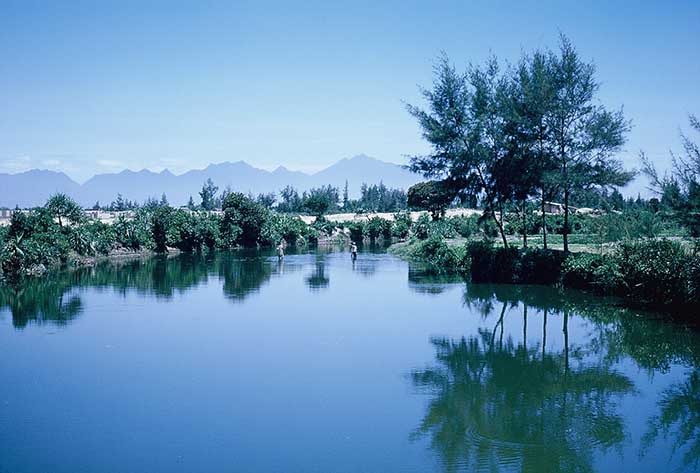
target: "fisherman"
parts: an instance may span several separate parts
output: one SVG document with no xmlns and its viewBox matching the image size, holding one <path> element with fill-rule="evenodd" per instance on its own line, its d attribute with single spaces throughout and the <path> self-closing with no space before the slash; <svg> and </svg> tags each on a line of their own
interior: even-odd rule
<svg viewBox="0 0 700 473">
<path fill-rule="evenodd" d="M 284 240 L 282 240 L 277 247 L 278 257 L 279 260 L 282 260 L 284 257 Z"/>
<path fill-rule="evenodd" d="M 351 258 L 354 262 L 357 258 L 357 246 L 355 242 L 352 242 L 351 245 L 350 250 L 351 254 Z"/>
</svg>

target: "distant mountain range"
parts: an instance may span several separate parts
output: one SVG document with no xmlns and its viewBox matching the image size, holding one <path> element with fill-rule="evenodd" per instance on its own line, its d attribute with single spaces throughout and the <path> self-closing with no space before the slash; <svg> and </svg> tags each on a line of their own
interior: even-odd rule
<svg viewBox="0 0 700 473">
<path fill-rule="evenodd" d="M 118 173 L 98 174 L 81 185 L 61 172 L 42 170 L 32 170 L 15 174 L 0 174 L 0 207 L 13 208 L 18 205 L 24 208 L 42 205 L 50 195 L 59 192 L 67 194 L 84 206 L 91 206 L 99 201 L 101 205 L 109 205 L 120 193 L 127 199 L 141 202 L 150 197 L 159 198 L 164 192 L 172 205 L 185 205 L 191 195 L 197 204 L 202 184 L 209 178 L 222 190 L 228 186 L 233 190 L 248 193 L 278 192 L 288 184 L 301 191 L 328 184 L 339 187 L 341 192 L 347 179 L 350 195 L 357 198 L 362 183 L 377 184 L 381 181 L 389 187 L 406 189 L 423 178 L 396 164 L 385 162 L 363 155 L 351 158 L 343 159 L 321 171 L 311 174 L 289 170 L 282 166 L 271 172 L 254 167 L 243 161 L 212 164 L 201 170 L 192 170 L 180 175 L 176 175 L 167 170 L 158 173 L 147 170 L 136 171 L 126 170 Z"/>
</svg>

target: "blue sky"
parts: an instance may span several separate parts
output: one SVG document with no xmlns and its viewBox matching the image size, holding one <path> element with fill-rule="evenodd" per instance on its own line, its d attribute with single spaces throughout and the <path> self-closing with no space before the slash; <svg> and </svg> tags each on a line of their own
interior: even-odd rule
<svg viewBox="0 0 700 473">
<path fill-rule="evenodd" d="M 80 181 L 95 173 L 144 168 L 181 172 L 213 162 L 242 159 L 269 170 L 280 164 L 293 169 L 316 170 L 345 157 L 361 153 L 403 164 L 405 156 L 426 151 L 415 122 L 405 111 L 404 102 L 420 103 L 417 85 L 430 85 L 432 62 L 443 49 L 459 67 L 482 61 L 492 52 L 504 60 L 516 61 L 523 50 L 557 46 L 559 31 L 569 36 L 583 56 L 596 62 L 601 87 L 600 100 L 612 107 L 623 106 L 634 127 L 622 157 L 630 167 L 638 166 L 637 155 L 642 148 L 663 167 L 669 162 L 668 150 L 680 148 L 679 129 L 686 126 L 688 113 L 700 114 L 700 2 L 513 1 L 453 2 L 182 2 L 9 2 L 0 2 L 0 172 L 16 172 L 36 167 L 63 171 Z"/>
</svg>

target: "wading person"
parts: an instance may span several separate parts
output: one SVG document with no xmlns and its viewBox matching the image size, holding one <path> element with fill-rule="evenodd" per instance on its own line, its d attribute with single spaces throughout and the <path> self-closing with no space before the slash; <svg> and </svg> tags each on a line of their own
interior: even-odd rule
<svg viewBox="0 0 700 473">
<path fill-rule="evenodd" d="M 352 242 L 350 247 L 351 257 L 352 260 L 355 261 L 357 257 L 357 246 L 355 242 Z"/>
<path fill-rule="evenodd" d="M 284 240 L 282 240 L 277 247 L 278 257 L 279 260 L 282 260 L 284 257 Z"/>
</svg>

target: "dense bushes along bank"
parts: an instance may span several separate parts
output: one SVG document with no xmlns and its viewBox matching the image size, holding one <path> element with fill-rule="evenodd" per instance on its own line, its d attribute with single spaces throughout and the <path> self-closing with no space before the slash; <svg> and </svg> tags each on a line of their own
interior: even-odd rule
<svg viewBox="0 0 700 473">
<path fill-rule="evenodd" d="M 680 244 L 666 240 L 646 240 L 620 244 L 612 255 L 570 254 L 551 250 L 506 248 L 494 247 L 484 240 L 496 234 L 489 221 L 476 216 L 449 218 L 433 222 L 425 215 L 413 222 L 407 213 L 396 214 L 393 221 L 374 217 L 367 220 L 336 224 L 319 217 L 311 226 L 297 218 L 275 212 L 241 194 L 233 193 L 226 196 L 222 215 L 177 209 L 164 205 L 147 206 L 137 210 L 131 218 L 120 217 L 111 225 L 86 218 L 79 206 L 64 195 L 53 196 L 46 205 L 29 213 L 15 212 L 8 227 L 0 228 L 0 268 L 5 279 L 11 279 L 67 262 L 115 254 L 176 250 L 190 252 L 220 248 L 272 246 L 283 240 L 290 245 L 314 244 L 322 239 L 382 240 L 414 238 L 412 243 L 395 249 L 401 256 L 424 262 L 433 272 L 458 272 L 470 275 L 474 282 L 554 284 L 631 297 L 636 301 L 664 305 L 700 305 L 700 257 L 687 254 Z M 449 247 L 443 239 L 459 237 L 473 240 L 462 247 Z M 595 224 L 594 217 L 587 217 L 581 222 Z"/>
<path fill-rule="evenodd" d="M 433 272 L 457 272 L 471 277 L 472 282 L 558 285 L 628 298 L 636 303 L 657 306 L 700 308 L 700 255 L 687 253 L 681 244 L 668 240 L 642 240 L 622 243 L 609 256 L 586 253 L 567 253 L 555 250 L 506 248 L 494 247 L 489 241 L 472 241 L 460 247 L 451 247 L 440 237 L 431 237 L 425 240 L 417 240 L 407 245 L 392 247 L 390 251 L 408 259 L 425 263 Z"/>
<path fill-rule="evenodd" d="M 151 252 L 164 252 L 174 249 L 187 252 L 225 248 L 277 245 L 284 239 L 290 245 L 314 243 L 325 233 L 330 234 L 334 229 L 324 225 L 322 218 L 317 224 L 307 225 L 300 219 L 273 212 L 242 194 L 232 193 L 225 198 L 222 215 L 173 208 L 167 205 L 154 204 L 137 209 L 129 219 L 121 215 L 112 225 L 86 218 L 80 206 L 62 193 L 51 197 L 47 204 L 28 213 L 17 211 L 13 213 L 8 227 L 0 228 L 0 274 L 4 279 L 15 280 L 27 274 L 39 274 L 49 267 L 96 257 L 120 254 Z"/>
<path fill-rule="evenodd" d="M 319 216 L 310 226 L 299 218 L 276 212 L 240 193 L 228 193 L 222 202 L 222 214 L 169 207 L 168 203 L 155 201 L 135 210 L 130 217 L 119 216 L 113 224 L 108 224 L 86 217 L 79 205 L 65 195 L 53 195 L 45 205 L 30 212 L 14 211 L 9 226 L 0 228 L 0 279 L 16 280 L 28 274 L 41 274 L 48 268 L 70 263 L 93 260 L 97 257 L 152 252 L 165 252 L 173 250 L 192 252 L 243 247 L 273 247 L 284 241 L 291 246 L 315 244 L 321 241 L 359 241 L 408 237 L 412 223 L 407 213 L 397 214 L 393 222 L 377 217 L 345 224 L 336 224 Z"/>
<path fill-rule="evenodd" d="M 276 212 L 240 193 L 228 193 L 223 200 L 221 213 L 183 209 L 170 207 L 164 199 L 160 202 L 153 200 L 136 210 L 128 218 L 122 215 L 111 225 L 87 217 L 78 204 L 63 194 L 53 195 L 46 204 L 29 212 L 14 211 L 9 226 L 0 228 L 0 279 L 17 279 L 27 274 L 41 274 L 47 268 L 74 262 L 89 261 L 97 257 L 177 250 L 185 252 L 205 251 L 218 248 L 257 247 L 275 246 L 284 240 L 288 246 L 315 244 L 320 241 L 353 240 L 358 242 L 407 238 L 411 232 L 426 236 L 439 229 L 441 236 L 469 236 L 478 231 L 485 236 L 493 231 L 479 226 L 478 217 L 458 217 L 430 225 L 427 215 L 413 222 L 407 212 L 397 213 L 392 221 L 377 217 L 344 223 L 333 223 L 320 216 L 310 226 L 299 218 Z"/>
</svg>

